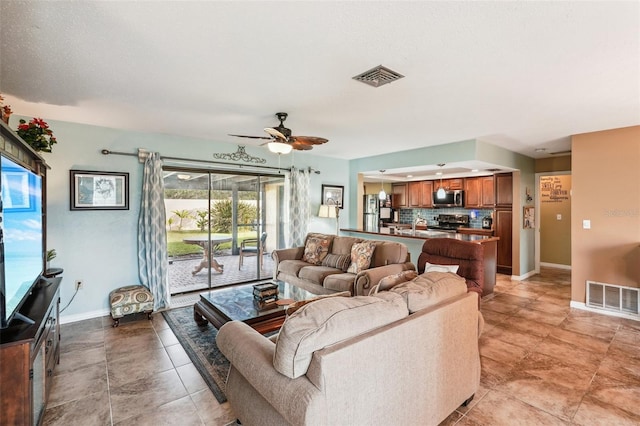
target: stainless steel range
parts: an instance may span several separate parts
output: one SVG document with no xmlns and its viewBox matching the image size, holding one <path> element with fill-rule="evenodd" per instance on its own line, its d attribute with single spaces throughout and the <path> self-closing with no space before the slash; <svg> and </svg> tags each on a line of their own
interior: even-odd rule
<svg viewBox="0 0 640 426">
<path fill-rule="evenodd" d="M 438 225 L 432 225 L 428 226 L 428 229 L 435 229 L 443 231 L 452 232 L 456 232 L 458 228 L 463 227 L 469 227 L 470 219 L 470 215 L 462 215 L 458 214 L 454 215 L 445 214 L 441 214 L 437 216 Z"/>
</svg>

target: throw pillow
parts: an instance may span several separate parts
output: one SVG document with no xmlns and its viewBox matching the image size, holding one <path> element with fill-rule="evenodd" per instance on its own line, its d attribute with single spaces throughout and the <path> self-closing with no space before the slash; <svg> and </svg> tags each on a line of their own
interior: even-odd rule
<svg viewBox="0 0 640 426">
<path fill-rule="evenodd" d="M 426 261 L 424 273 L 425 272 L 448 272 L 457 273 L 458 269 L 459 269 L 459 265 L 444 265 L 432 264 Z"/>
<path fill-rule="evenodd" d="M 405 298 L 408 308 L 411 313 L 436 305 L 450 298 L 467 293 L 467 288 L 465 279 L 453 273 L 447 272 L 428 272 L 420 275 L 412 281 L 409 281 L 396 285 L 388 291 L 399 294 Z"/>
<path fill-rule="evenodd" d="M 360 272 L 369 268 L 371 261 L 372 256 L 374 251 L 377 244 L 372 241 L 365 241 L 353 244 L 351 251 L 351 264 L 348 269 L 347 272 L 356 274 Z"/>
<path fill-rule="evenodd" d="M 413 270 L 408 270 L 396 274 L 387 276 L 383 278 L 379 281 L 378 287 L 378 291 L 383 291 L 388 290 L 396 285 L 406 281 L 410 281 L 416 278 L 418 274 Z"/>
<path fill-rule="evenodd" d="M 308 237 L 305 244 L 305 248 L 302 260 L 313 265 L 320 265 L 328 253 L 331 240 L 330 238 L 314 237 Z"/>
<path fill-rule="evenodd" d="M 322 262 L 322 266 L 330 267 L 342 270 L 344 272 L 346 272 L 348 268 L 351 263 L 351 255 L 349 254 L 340 255 L 336 254 L 327 254 L 325 258 L 324 258 Z"/>
</svg>

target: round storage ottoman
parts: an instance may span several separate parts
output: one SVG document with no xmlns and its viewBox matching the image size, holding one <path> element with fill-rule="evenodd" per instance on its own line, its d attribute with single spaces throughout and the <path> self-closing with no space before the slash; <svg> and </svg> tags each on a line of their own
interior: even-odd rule
<svg viewBox="0 0 640 426">
<path fill-rule="evenodd" d="M 111 316 L 114 322 L 112 326 L 116 328 L 119 324 L 119 319 L 126 315 L 138 313 L 142 312 L 147 313 L 148 319 L 151 320 L 154 306 L 154 301 L 153 296 L 146 287 L 139 285 L 131 285 L 118 288 L 110 292 L 109 297 L 111 312 Z"/>
</svg>

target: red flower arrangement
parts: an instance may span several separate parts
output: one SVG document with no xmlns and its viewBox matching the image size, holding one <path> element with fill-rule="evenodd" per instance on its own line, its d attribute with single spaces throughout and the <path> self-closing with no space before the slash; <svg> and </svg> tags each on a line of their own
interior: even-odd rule
<svg viewBox="0 0 640 426">
<path fill-rule="evenodd" d="M 11 107 L 8 105 L 3 105 L 4 98 L 0 95 L 0 116 L 2 120 L 3 121 L 8 124 L 9 118 L 12 113 Z"/>
<path fill-rule="evenodd" d="M 52 145 L 57 143 L 57 140 L 49 126 L 42 118 L 34 118 L 27 123 L 25 120 L 21 119 L 16 133 L 35 150 L 38 151 L 51 152 Z"/>
</svg>

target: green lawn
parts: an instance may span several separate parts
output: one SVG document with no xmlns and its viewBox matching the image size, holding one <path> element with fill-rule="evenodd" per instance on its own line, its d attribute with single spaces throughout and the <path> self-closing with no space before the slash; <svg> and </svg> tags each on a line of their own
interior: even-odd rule
<svg viewBox="0 0 640 426">
<path fill-rule="evenodd" d="M 171 257 L 188 255 L 193 254 L 201 254 L 202 250 L 199 246 L 192 244 L 187 244 L 183 242 L 183 239 L 192 237 L 207 236 L 207 232 L 193 231 L 167 231 L 167 243 L 168 255 Z M 256 238 L 256 233 L 253 231 L 243 231 L 238 233 L 238 246 L 242 240 L 250 238 Z M 219 249 L 231 249 L 231 242 L 219 245 Z M 230 237 L 232 234 L 212 234 L 212 236 L 219 236 Z"/>
</svg>

